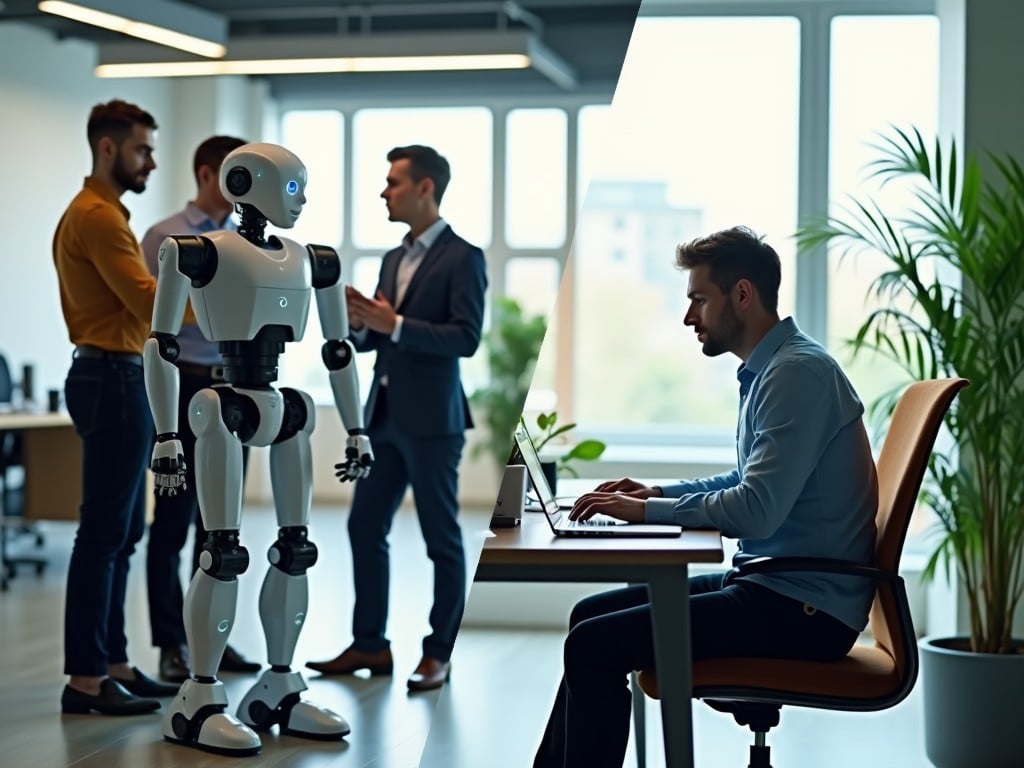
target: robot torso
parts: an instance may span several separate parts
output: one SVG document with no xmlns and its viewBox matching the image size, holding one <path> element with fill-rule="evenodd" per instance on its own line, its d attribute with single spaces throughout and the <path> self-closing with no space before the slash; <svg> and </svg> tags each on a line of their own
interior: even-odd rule
<svg viewBox="0 0 1024 768">
<path fill-rule="evenodd" d="M 284 330 L 290 341 L 302 339 L 308 316 L 312 284 L 312 272 L 309 253 L 305 247 L 291 240 L 271 236 L 267 248 L 257 246 L 233 231 L 218 231 L 205 236 L 213 245 L 216 252 L 216 265 L 211 278 L 202 285 L 193 284 L 189 291 L 191 303 L 201 332 L 209 339 L 216 342 L 253 340 L 266 326 Z"/>
</svg>

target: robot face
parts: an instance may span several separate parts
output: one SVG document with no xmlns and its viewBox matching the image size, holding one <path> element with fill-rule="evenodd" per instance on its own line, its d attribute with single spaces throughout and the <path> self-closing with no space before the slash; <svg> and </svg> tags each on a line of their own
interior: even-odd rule
<svg viewBox="0 0 1024 768">
<path fill-rule="evenodd" d="M 306 200 L 304 192 L 307 181 L 307 171 L 300 159 L 284 147 L 267 143 L 251 143 L 240 147 L 227 155 L 222 164 L 220 174 L 220 189 L 228 201 L 252 205 L 274 225 L 285 229 L 293 227 L 301 212 Z"/>
</svg>

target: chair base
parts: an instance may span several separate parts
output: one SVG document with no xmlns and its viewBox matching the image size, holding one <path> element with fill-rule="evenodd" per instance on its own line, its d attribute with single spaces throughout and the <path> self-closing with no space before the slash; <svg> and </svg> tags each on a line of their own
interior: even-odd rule
<svg viewBox="0 0 1024 768">
<path fill-rule="evenodd" d="M 15 578 L 19 567 L 28 567 L 33 568 L 37 576 L 42 575 L 48 562 L 46 558 L 41 556 L 21 555 L 11 555 L 8 551 L 9 542 L 21 535 L 35 536 L 35 546 L 40 547 L 44 544 L 43 534 L 31 526 L 11 524 L 13 521 L 6 519 L 0 522 L 0 591 L 7 591 L 9 582 Z"/>
<path fill-rule="evenodd" d="M 759 746 L 755 744 L 750 746 L 750 761 L 747 768 L 772 768 L 770 761 L 770 748 L 767 746 Z"/>
<path fill-rule="evenodd" d="M 737 723 L 748 727 L 754 733 L 755 741 L 749 750 L 750 758 L 748 768 L 772 768 L 770 760 L 770 749 L 766 742 L 766 734 L 773 727 L 779 724 L 781 706 L 769 703 L 705 699 L 705 703 L 715 709 L 732 715 Z"/>
</svg>

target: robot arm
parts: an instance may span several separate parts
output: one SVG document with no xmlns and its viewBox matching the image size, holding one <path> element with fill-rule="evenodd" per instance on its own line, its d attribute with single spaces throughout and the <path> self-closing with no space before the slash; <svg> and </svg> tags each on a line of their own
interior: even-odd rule
<svg viewBox="0 0 1024 768">
<path fill-rule="evenodd" d="M 150 336 L 145 343 L 143 351 L 144 372 L 147 395 L 157 434 L 151 462 L 156 493 L 172 495 L 185 488 L 185 466 L 182 448 L 178 435 L 179 372 L 175 364 L 179 351 L 176 337 L 181 327 L 183 314 L 189 294 L 190 277 L 182 271 L 182 264 L 202 262 L 207 246 L 199 237 L 175 236 L 164 239 L 158 257 L 159 270 Z"/>
<path fill-rule="evenodd" d="M 355 349 L 348 337 L 349 331 L 344 286 L 340 279 L 341 267 L 337 252 L 324 246 L 309 245 L 308 249 L 311 260 L 316 301 L 323 337 L 326 341 L 322 349 L 322 358 L 328 370 L 333 396 L 343 424 L 349 436 L 346 445 L 346 459 L 335 466 L 336 474 L 340 481 L 355 480 L 368 475 L 373 461 L 372 447 L 365 431 L 355 359 Z"/>
</svg>

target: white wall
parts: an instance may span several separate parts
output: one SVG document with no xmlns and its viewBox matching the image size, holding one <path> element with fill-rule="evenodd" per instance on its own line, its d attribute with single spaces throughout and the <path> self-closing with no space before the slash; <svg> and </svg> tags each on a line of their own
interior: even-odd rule
<svg viewBox="0 0 1024 768">
<path fill-rule="evenodd" d="M 140 237 L 149 225 L 182 206 L 194 192 L 190 158 L 197 142 L 216 131 L 260 137 L 264 110 L 262 87 L 237 78 L 184 81 L 162 80 L 99 80 L 92 75 L 96 57 L 93 45 L 76 41 L 60 41 L 33 27 L 12 23 L 0 25 L 0 154 L 4 183 L 0 184 L 0 226 L 5 242 L 0 251 L 0 347 L 16 372 L 25 362 L 36 365 L 36 391 L 62 387 L 71 351 L 60 309 L 57 283 L 51 257 L 51 238 L 60 216 L 90 170 L 91 160 L 85 133 L 88 113 L 94 104 L 121 97 L 151 111 L 159 126 L 155 158 L 158 166 L 144 194 L 126 193 L 122 200 L 131 212 L 131 225 Z"/>
<path fill-rule="evenodd" d="M 61 387 L 71 351 L 61 313 L 56 278 L 51 257 L 51 238 L 60 215 L 90 170 L 91 161 L 85 133 L 88 111 L 94 104 L 117 97 L 136 102 L 153 113 L 159 125 L 169 122 L 161 118 L 171 110 L 170 87 L 164 83 L 102 81 L 92 77 L 95 55 L 93 46 L 72 41 L 58 42 L 36 28 L 17 24 L 0 24 L 0 103 L 4 117 L 0 121 L 0 153 L 4 182 L 0 186 L 0 224 L 5 244 L 0 250 L 0 347 L 16 371 L 25 363 L 36 364 L 36 390 Z M 128 193 L 123 201 L 132 212 L 133 227 L 164 214 L 174 203 L 157 179 L 158 171 L 151 189 L 139 197 Z M 172 126 L 159 132 L 174 135 Z"/>
</svg>

